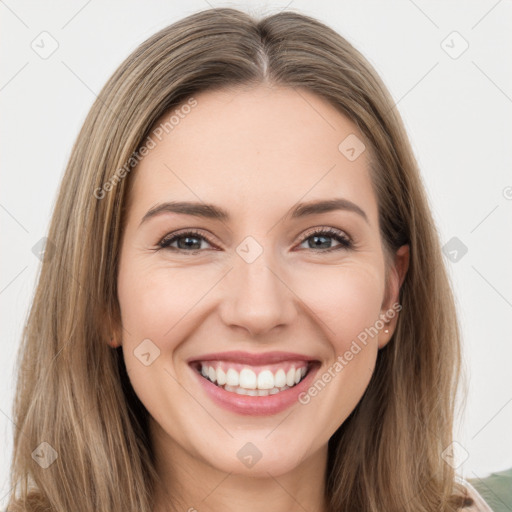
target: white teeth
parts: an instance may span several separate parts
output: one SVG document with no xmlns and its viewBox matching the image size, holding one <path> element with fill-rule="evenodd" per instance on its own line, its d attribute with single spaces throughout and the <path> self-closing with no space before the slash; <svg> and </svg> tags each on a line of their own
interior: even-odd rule
<svg viewBox="0 0 512 512">
<path fill-rule="evenodd" d="M 290 389 L 290 387 L 286 385 L 278 389 L 277 387 L 276 387 L 269 391 L 269 394 L 275 394 L 281 391 L 286 391 L 284 390 Z"/>
<path fill-rule="evenodd" d="M 239 385 L 239 373 L 235 370 L 231 368 L 229 368 L 226 374 L 226 381 L 227 385 L 234 386 L 234 387 Z"/>
<path fill-rule="evenodd" d="M 225 385 L 227 381 L 225 372 L 220 368 L 218 368 L 216 372 L 217 380 L 217 384 L 220 386 Z"/>
<path fill-rule="evenodd" d="M 231 386 L 226 384 L 223 388 L 227 391 L 236 393 L 241 395 L 245 395 L 247 394 L 247 390 L 244 389 L 237 386 Z"/>
<path fill-rule="evenodd" d="M 257 396 L 266 396 L 275 394 L 290 388 L 287 386 L 280 388 L 275 387 L 270 390 L 247 390 L 243 388 L 236 386 L 231 386 L 226 384 L 223 388 L 224 390 L 242 395 Z"/>
<path fill-rule="evenodd" d="M 274 377 L 271 371 L 267 370 L 264 370 L 258 374 L 257 381 L 257 386 L 259 390 L 269 390 L 275 387 L 274 384 Z"/>
<path fill-rule="evenodd" d="M 279 369 L 276 373 L 274 377 L 274 383 L 276 387 L 282 387 L 286 385 L 286 375 L 283 369 Z"/>
<path fill-rule="evenodd" d="M 226 372 L 220 367 L 216 368 L 207 364 L 201 364 L 201 371 L 202 376 L 228 391 L 237 393 L 242 395 L 257 396 L 265 396 L 272 395 L 298 384 L 307 373 L 307 369 L 304 365 L 296 369 L 293 365 L 286 373 L 282 368 L 273 373 L 268 369 L 260 371 L 258 375 L 251 368 L 244 368 L 239 372 L 232 368 L 228 368 Z"/>
<path fill-rule="evenodd" d="M 256 389 L 257 385 L 257 378 L 255 372 L 249 369 L 245 368 L 240 371 L 240 381 L 239 386 L 249 390 L 250 389 Z"/>
</svg>

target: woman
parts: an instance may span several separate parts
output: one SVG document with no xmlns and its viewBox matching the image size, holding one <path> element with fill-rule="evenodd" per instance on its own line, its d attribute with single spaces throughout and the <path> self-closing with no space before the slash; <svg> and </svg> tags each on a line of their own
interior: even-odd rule
<svg viewBox="0 0 512 512">
<path fill-rule="evenodd" d="M 213 9 L 194 14 L 158 32 L 136 49 L 111 77 L 91 109 L 75 145 L 58 196 L 39 282 L 22 344 L 14 420 L 16 424 L 10 510 L 102 511 L 233 510 L 389 511 L 490 510 L 473 488 L 457 479 L 450 458 L 454 404 L 460 368 L 460 339 L 453 298 L 420 174 L 401 121 L 389 93 L 369 63 L 340 35 L 312 18 L 287 11 L 258 21 L 234 9 Z"/>
</svg>

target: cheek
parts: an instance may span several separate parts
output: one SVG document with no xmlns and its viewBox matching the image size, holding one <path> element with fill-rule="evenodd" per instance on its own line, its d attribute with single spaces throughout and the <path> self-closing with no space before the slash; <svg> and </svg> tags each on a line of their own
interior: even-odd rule
<svg viewBox="0 0 512 512">
<path fill-rule="evenodd" d="M 191 311 L 211 285 L 208 279 L 195 269 L 183 270 L 140 265 L 121 269 L 118 280 L 118 294 L 123 324 L 125 328 L 124 339 L 130 334 L 134 340 L 141 338 L 153 338 L 161 343 L 165 340 L 166 344 L 172 341 L 176 336 L 170 336 L 169 332 L 179 330 L 180 322 Z"/>
<path fill-rule="evenodd" d="M 301 290 L 300 295 L 315 314 L 324 328 L 326 336 L 337 354 L 345 351 L 347 346 L 363 331 L 373 325 L 378 320 L 384 291 L 384 278 L 376 267 L 351 265 L 342 267 L 328 267 L 315 272 L 314 281 L 304 282 L 296 287 Z"/>
<path fill-rule="evenodd" d="M 175 270 L 146 264 L 134 258 L 120 267 L 118 278 L 118 293 L 123 329 L 122 347 L 124 360 L 130 381 L 138 397 L 152 416 L 163 425 L 166 420 L 165 414 L 174 408 L 186 407 L 186 401 L 180 391 L 180 386 L 176 381 L 176 373 L 172 360 L 180 341 L 185 337 L 186 315 L 204 292 L 193 285 L 196 283 Z M 187 290 L 185 298 L 183 290 Z"/>
</svg>

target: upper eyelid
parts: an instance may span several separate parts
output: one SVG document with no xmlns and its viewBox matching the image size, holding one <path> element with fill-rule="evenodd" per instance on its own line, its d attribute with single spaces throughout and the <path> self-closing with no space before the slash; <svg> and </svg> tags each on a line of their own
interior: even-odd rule
<svg viewBox="0 0 512 512">
<path fill-rule="evenodd" d="M 352 240 L 352 237 L 348 233 L 346 230 L 329 226 L 316 226 L 318 227 L 311 228 L 305 231 L 303 235 L 302 234 L 302 239 L 303 239 L 312 235 L 317 232 L 329 231 L 333 231 L 337 234 L 339 235 L 343 235 L 347 238 L 351 240 Z"/>
<path fill-rule="evenodd" d="M 209 242 L 209 238 L 212 238 L 208 235 L 206 235 L 200 229 L 194 228 L 183 228 L 183 230 L 177 230 L 179 231 L 169 233 L 165 235 L 160 239 L 159 244 L 165 241 L 184 236 L 188 234 L 192 234 L 196 236 L 202 237 Z"/>
</svg>

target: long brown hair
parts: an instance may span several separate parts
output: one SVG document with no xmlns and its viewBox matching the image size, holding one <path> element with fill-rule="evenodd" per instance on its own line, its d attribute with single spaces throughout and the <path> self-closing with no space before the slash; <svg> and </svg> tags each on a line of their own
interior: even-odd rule
<svg viewBox="0 0 512 512">
<path fill-rule="evenodd" d="M 116 283 L 121 236 L 128 186 L 141 149 L 161 115 L 184 104 L 201 91 L 267 83 L 308 90 L 325 99 L 356 123 L 372 153 L 371 175 L 378 202 L 381 235 L 388 259 L 403 243 L 410 246 L 409 268 L 399 296 L 402 309 L 393 338 L 379 353 L 375 371 L 362 400 L 329 441 L 326 489 L 330 511 L 456 511 L 463 504 L 464 489 L 440 454 L 451 444 L 458 383 L 461 375 L 460 334 L 452 292 L 422 180 L 402 122 L 389 92 L 368 61 L 345 38 L 313 18 L 289 10 L 258 20 L 239 10 L 223 8 L 201 11 L 167 27 L 147 39 L 121 64 L 97 97 L 78 136 L 59 191 L 35 295 L 19 350 L 18 375 L 13 415 L 15 425 L 9 510 L 76 512 L 151 512 L 156 475 L 147 425 L 147 412 L 131 388 L 120 349 L 114 350 L 105 343 L 120 320 Z M 47 463 L 36 463 L 39 456 Z"/>
</svg>

